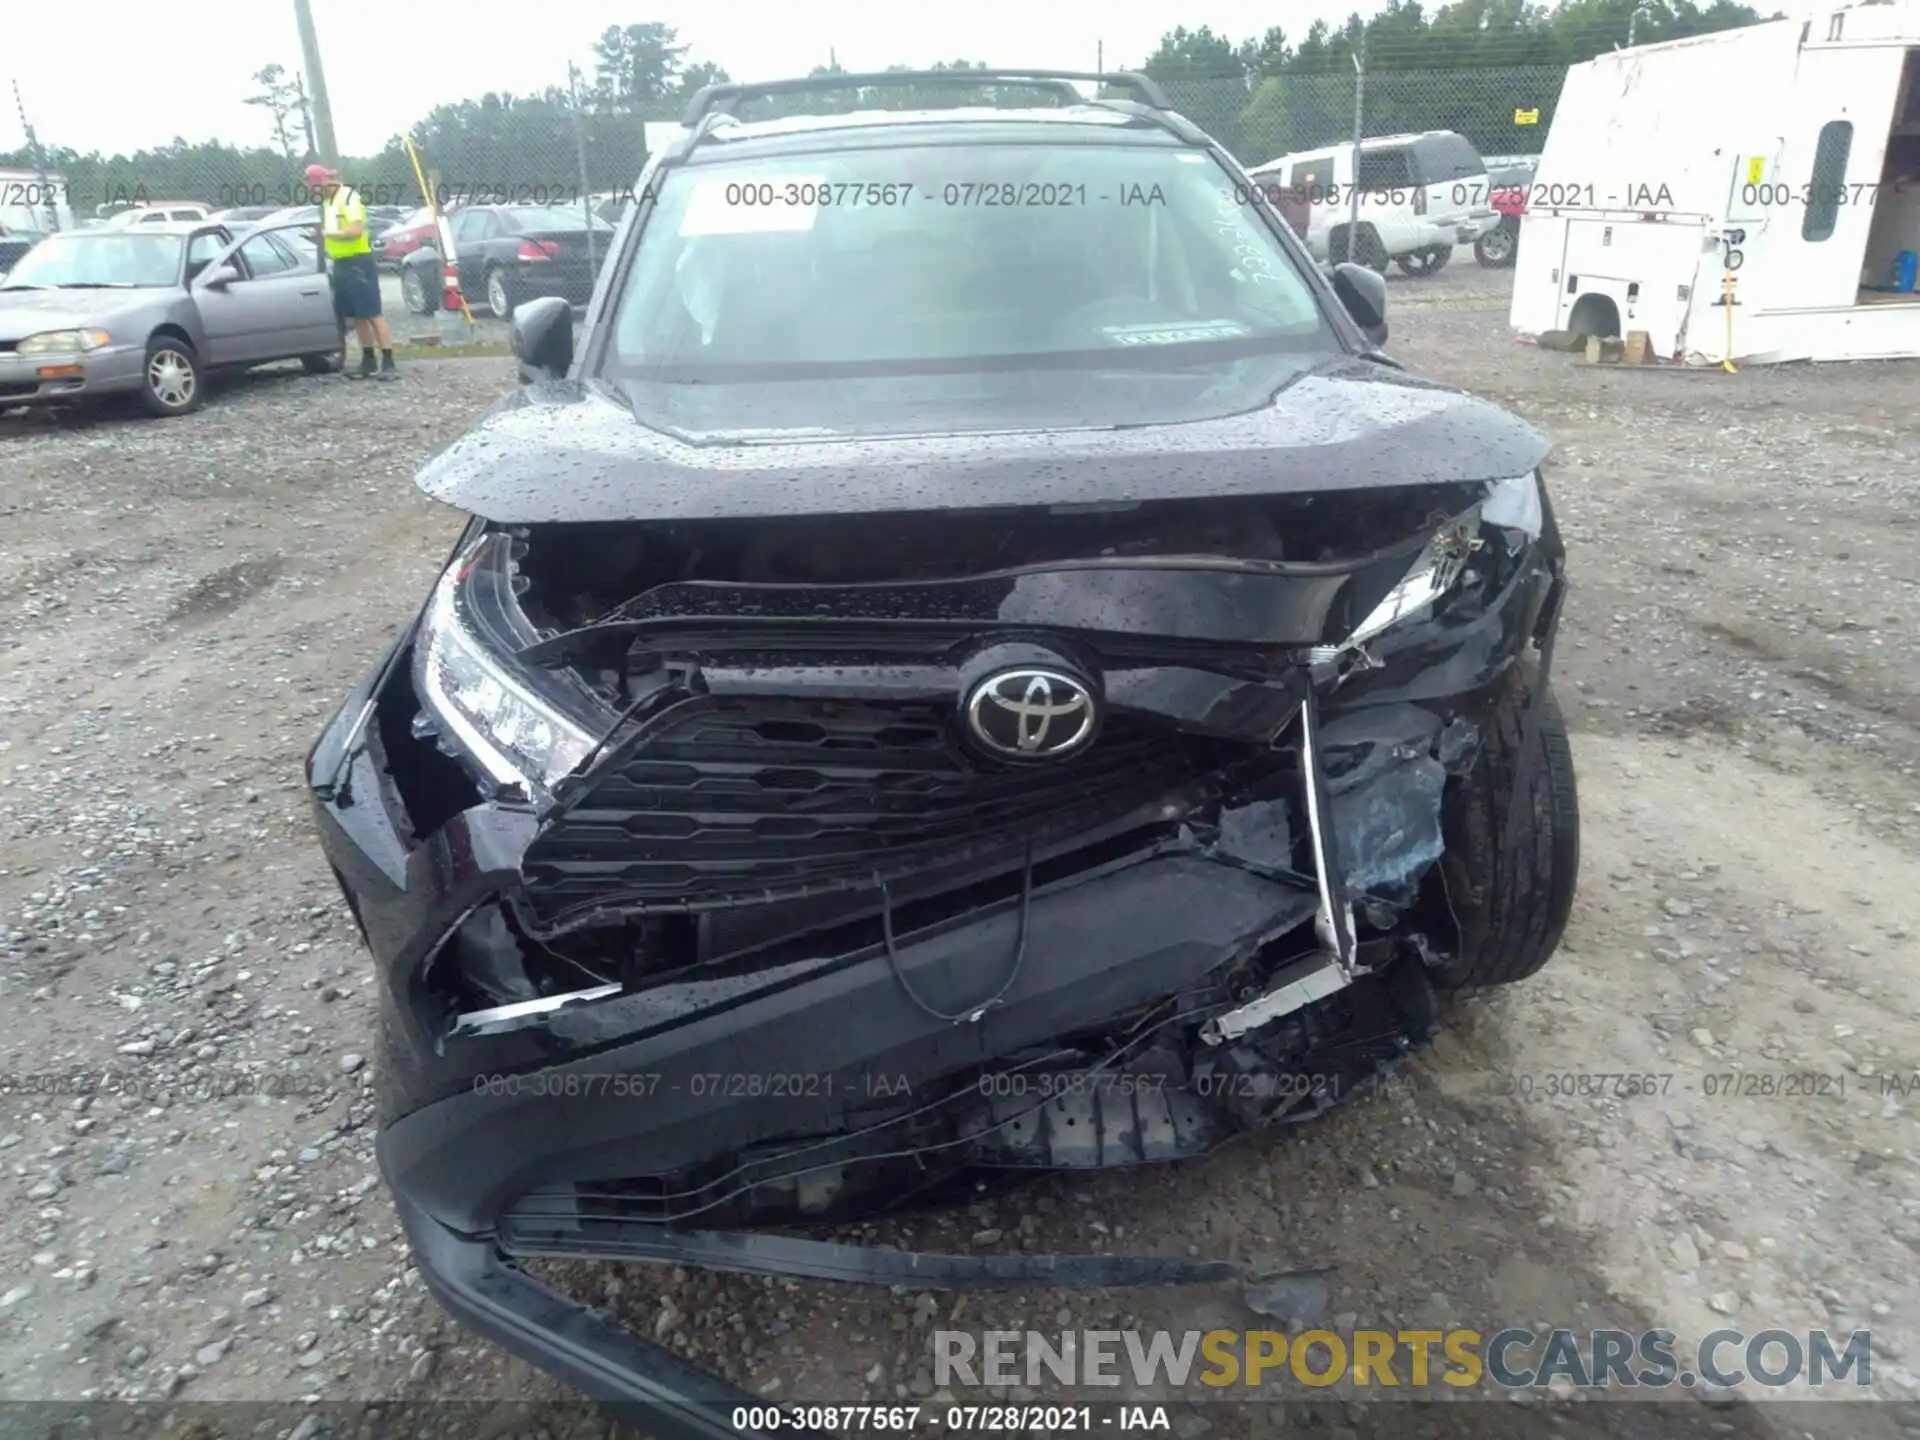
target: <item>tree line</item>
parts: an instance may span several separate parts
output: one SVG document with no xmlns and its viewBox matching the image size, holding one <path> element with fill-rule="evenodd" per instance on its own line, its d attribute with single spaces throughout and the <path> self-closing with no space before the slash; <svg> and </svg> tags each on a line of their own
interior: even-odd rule
<svg viewBox="0 0 1920 1440">
<path fill-rule="evenodd" d="M 1550 9 L 1520 0 L 1458 0 L 1430 12 L 1416 0 L 1395 0 L 1369 19 L 1355 13 L 1338 28 L 1317 21 L 1296 38 L 1277 26 L 1245 40 L 1176 26 L 1137 67 L 1161 83 L 1172 103 L 1248 163 L 1353 137 L 1356 59 L 1364 65 L 1364 130 L 1371 134 L 1450 128 L 1467 136 L 1483 154 L 1530 153 L 1544 141 L 1566 67 L 1628 43 L 1677 39 L 1757 22 L 1761 14 L 1732 0 L 1570 0 Z M 608 28 L 594 43 L 589 71 L 533 94 L 494 93 L 432 108 L 410 135 L 448 194 L 506 190 L 513 199 L 566 198 L 581 189 L 582 157 L 590 191 L 630 187 L 645 157 L 645 123 L 679 120 L 694 92 L 729 76 L 712 61 L 693 60 L 673 28 L 656 22 Z M 52 143 L 41 155 L 47 170 L 65 175 L 76 214 L 143 199 L 199 199 L 218 205 L 301 203 L 300 171 L 312 156 L 311 110 L 298 76 L 272 64 L 253 75 L 265 133 L 258 144 L 175 140 L 129 154 L 81 153 Z M 750 117 L 861 106 L 926 107 L 1000 99 L 999 86 L 909 85 L 755 102 Z M 376 202 L 418 204 L 419 186 L 398 135 L 376 154 L 343 159 L 343 169 Z M 0 155 L 0 166 L 32 168 L 36 157 L 23 150 Z M 955 73 L 983 66 L 959 59 L 929 68 Z M 812 74 L 845 73 L 832 54 Z M 1536 124 L 1516 124 L 1515 111 L 1538 115 Z"/>
<path fill-rule="evenodd" d="M 1141 68 L 1161 83 L 1173 105 L 1201 125 L 1250 166 L 1280 155 L 1353 138 L 1357 71 L 1364 68 L 1364 134 L 1378 135 L 1440 129 L 1461 132 L 1485 155 L 1537 153 L 1547 134 L 1567 68 L 1619 47 L 1685 38 L 1756 23 L 1763 18 L 1755 9 L 1728 0 L 1573 0 L 1551 8 L 1516 0 L 1458 0 L 1430 12 L 1415 0 L 1394 0 L 1369 19 L 1354 13 L 1338 28 L 1317 20 L 1296 39 L 1280 26 L 1239 42 L 1203 27 L 1169 31 Z"/>
</svg>

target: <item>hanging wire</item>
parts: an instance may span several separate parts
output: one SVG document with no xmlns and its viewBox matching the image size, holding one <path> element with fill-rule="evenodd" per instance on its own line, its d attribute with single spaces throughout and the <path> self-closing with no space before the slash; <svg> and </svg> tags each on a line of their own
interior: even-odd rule
<svg viewBox="0 0 1920 1440">
<path fill-rule="evenodd" d="M 893 909 L 889 885 L 876 871 L 874 879 L 881 893 L 883 938 L 890 971 L 903 992 L 914 1005 L 930 1017 L 949 1023 L 976 1022 L 991 1008 L 1000 1002 L 1016 982 L 1023 968 L 1028 945 L 1034 872 L 1032 843 L 1030 838 L 1025 849 L 1016 947 L 1011 964 L 1000 986 L 983 1001 L 953 1013 L 946 1013 L 932 1006 L 918 993 L 907 979 L 900 961 L 893 923 Z"/>
</svg>

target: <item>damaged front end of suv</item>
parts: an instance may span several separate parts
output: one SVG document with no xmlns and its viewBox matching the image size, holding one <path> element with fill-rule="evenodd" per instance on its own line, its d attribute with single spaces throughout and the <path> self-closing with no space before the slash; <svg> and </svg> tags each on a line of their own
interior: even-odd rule
<svg viewBox="0 0 1920 1440">
<path fill-rule="evenodd" d="M 732 1393 L 711 1376 L 606 1325 L 520 1274 L 514 1261 L 563 1255 L 922 1285 L 1146 1283 L 1222 1277 L 1221 1267 L 1120 1257 L 938 1256 L 864 1252 L 767 1231 L 874 1216 L 1016 1174 L 1173 1161 L 1326 1110 L 1432 1033 L 1439 993 L 1527 976 L 1554 951 L 1572 900 L 1579 839 L 1565 732 L 1546 683 L 1566 580 L 1536 432 L 1491 406 L 1399 372 L 1338 321 L 1346 353 L 1293 353 L 1276 384 L 1260 349 L 1150 363 L 1164 424 L 794 434 L 790 427 L 703 437 L 643 383 L 621 383 L 605 326 L 573 373 L 522 390 L 427 467 L 422 488 L 473 516 L 427 603 L 323 732 L 307 763 L 324 848 L 379 969 L 381 1161 L 428 1281 L 465 1320 L 601 1396 L 669 1407 L 699 1434 Z M 538 349 L 545 312 L 517 321 L 523 353 Z"/>
</svg>

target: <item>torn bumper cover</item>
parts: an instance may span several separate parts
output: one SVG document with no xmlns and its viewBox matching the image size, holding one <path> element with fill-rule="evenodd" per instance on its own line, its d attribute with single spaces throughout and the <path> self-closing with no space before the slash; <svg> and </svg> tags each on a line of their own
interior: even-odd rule
<svg viewBox="0 0 1920 1440">
<path fill-rule="evenodd" d="M 745 1421 L 740 1411 L 764 1411 L 764 1401 L 665 1349 L 612 1324 L 521 1272 L 492 1241 L 456 1235 L 401 1199 L 398 1207 L 417 1265 L 442 1305 L 468 1327 L 569 1381 L 591 1398 L 632 1410 L 647 1433 L 673 1439 L 767 1433 L 807 1434 L 791 1425 L 766 1432 Z M 625 1256 L 744 1274 L 909 1286 L 921 1289 L 1022 1287 L 1089 1288 L 1239 1283 L 1249 1308 L 1281 1320 L 1311 1320 L 1328 1302 L 1327 1272 L 1312 1270 L 1249 1277 L 1232 1264 L 1115 1256 L 936 1256 L 752 1235 L 660 1232 L 649 1243 L 637 1240 Z"/>
<path fill-rule="evenodd" d="M 517 1270 L 533 1257 L 620 1259 L 924 1286 L 1197 1284 L 1252 1278 L 1209 1264 L 1122 1257 L 877 1255 L 753 1232 L 799 1223 L 864 1218 L 960 1192 L 992 1173 L 1139 1165 L 1200 1154 L 1248 1130 L 1316 1115 L 1392 1064 L 1433 1029 L 1433 972 L 1456 942 L 1442 871 L 1451 783 L 1471 771 L 1488 718 L 1529 653 L 1548 661 L 1562 583 L 1550 512 L 1514 513 L 1497 489 L 1467 520 L 1370 566 L 1078 565 L 902 587 L 657 586 L 585 630 L 588 647 L 617 639 L 621 710 L 550 786 L 459 763 L 436 687 L 466 684 L 453 661 L 435 672 L 433 604 L 329 724 L 307 762 L 324 847 L 380 971 L 382 1165 L 429 1285 L 463 1321 L 596 1395 L 646 1406 L 657 1429 L 715 1435 L 743 1394 L 593 1317 Z M 526 662 L 590 670 L 561 626 L 528 624 L 516 605 L 493 631 Z M 488 590 L 488 566 L 513 554 L 477 521 L 447 582 Z M 529 748 L 555 738 L 516 721 Z"/>
</svg>

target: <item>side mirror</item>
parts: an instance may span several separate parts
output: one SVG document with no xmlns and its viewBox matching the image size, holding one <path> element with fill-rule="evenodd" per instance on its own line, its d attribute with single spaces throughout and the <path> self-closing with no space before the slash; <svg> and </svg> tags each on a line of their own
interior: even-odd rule
<svg viewBox="0 0 1920 1440">
<path fill-rule="evenodd" d="M 511 349 L 519 362 L 522 383 L 563 378 L 570 367 L 574 352 L 573 317 L 572 307 L 564 297 L 549 296 L 533 300 L 516 308 L 509 323 Z"/>
<path fill-rule="evenodd" d="M 1385 345 L 1389 333 L 1385 316 L 1387 289 L 1384 277 L 1371 268 L 1353 263 L 1340 263 L 1331 272 L 1331 282 L 1336 295 L 1349 315 L 1374 346 Z"/>
<path fill-rule="evenodd" d="M 211 268 L 201 277 L 206 288 L 223 291 L 240 278 L 237 268 L 229 264 L 221 264 Z"/>
</svg>

